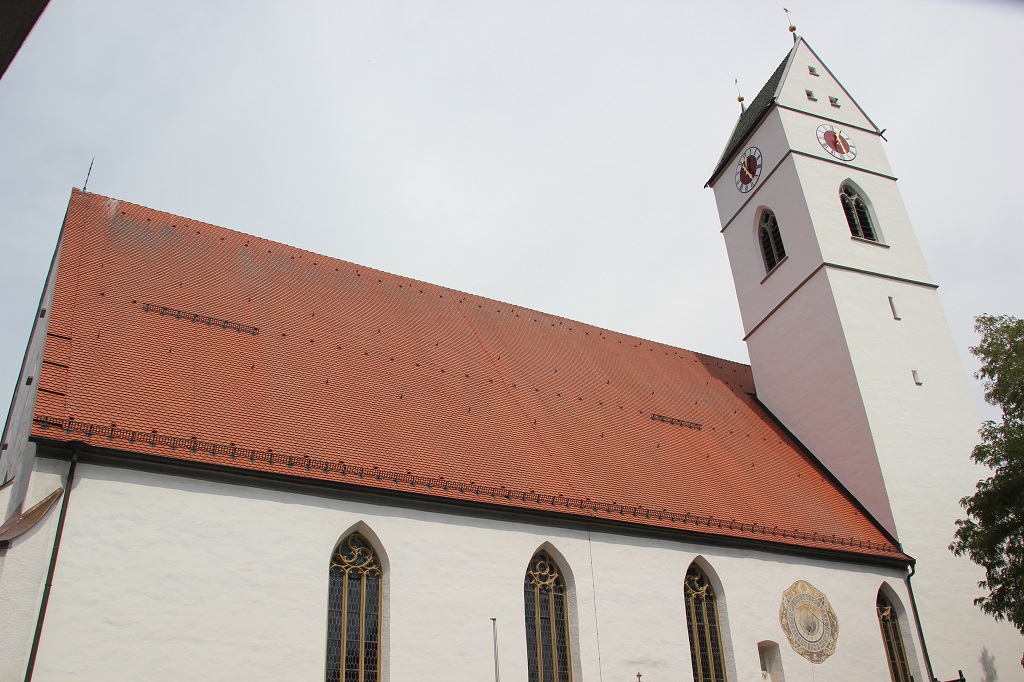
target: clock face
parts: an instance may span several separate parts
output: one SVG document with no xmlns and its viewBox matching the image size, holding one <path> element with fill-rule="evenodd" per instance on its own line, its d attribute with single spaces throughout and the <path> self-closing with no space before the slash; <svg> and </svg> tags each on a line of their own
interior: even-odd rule
<svg viewBox="0 0 1024 682">
<path fill-rule="evenodd" d="M 817 138 L 822 147 L 830 154 L 834 157 L 844 161 L 851 161 L 856 157 L 857 153 L 856 146 L 847 134 L 835 126 L 828 124 L 822 124 L 817 129 Z"/>
<path fill-rule="evenodd" d="M 759 179 L 762 169 L 762 156 L 760 150 L 755 147 L 749 147 L 741 154 L 736 166 L 735 177 L 735 183 L 740 192 L 746 193 L 750 191 Z"/>
</svg>

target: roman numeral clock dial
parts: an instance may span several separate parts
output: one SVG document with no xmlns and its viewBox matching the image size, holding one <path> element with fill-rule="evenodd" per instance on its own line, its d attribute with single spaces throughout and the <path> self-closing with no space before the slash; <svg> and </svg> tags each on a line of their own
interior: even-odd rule
<svg viewBox="0 0 1024 682">
<path fill-rule="evenodd" d="M 738 190 L 743 193 L 749 192 L 757 182 L 760 176 L 762 169 L 762 155 L 760 150 L 756 147 L 749 147 L 741 154 L 736 166 L 735 175 L 735 183 Z"/>
<path fill-rule="evenodd" d="M 817 129 L 817 138 L 820 144 L 829 154 L 838 159 L 845 161 L 850 161 L 854 159 L 857 154 L 856 146 L 848 135 L 837 127 L 829 124 L 822 124 Z"/>
</svg>

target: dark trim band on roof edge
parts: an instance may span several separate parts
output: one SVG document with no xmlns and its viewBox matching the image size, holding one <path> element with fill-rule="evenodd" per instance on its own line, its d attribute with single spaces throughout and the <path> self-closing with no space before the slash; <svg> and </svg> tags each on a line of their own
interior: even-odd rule
<svg viewBox="0 0 1024 682">
<path fill-rule="evenodd" d="M 786 529 L 735 519 L 723 519 L 673 510 L 647 508 L 641 505 L 630 505 L 508 488 L 386 470 L 379 468 L 348 464 L 341 460 L 330 461 L 305 455 L 290 455 L 202 441 L 123 429 L 37 415 L 32 421 L 43 429 L 57 428 L 68 434 L 84 435 L 88 439 L 104 436 L 108 441 L 124 440 L 130 443 L 142 442 L 152 447 L 162 446 L 171 449 L 203 454 L 210 458 L 224 457 L 222 466 L 240 470 L 257 471 L 280 465 L 292 476 L 318 482 L 352 480 L 364 487 L 392 490 L 399 486 L 411 488 L 420 487 L 425 491 L 420 495 L 447 498 L 469 494 L 494 500 L 490 504 L 503 507 L 517 507 L 530 503 L 556 509 L 562 514 L 577 516 L 615 515 L 637 519 L 636 525 L 680 525 L 707 528 L 702 534 L 741 537 L 779 538 L 777 544 L 798 545 L 809 544 L 862 550 L 871 554 L 896 555 L 901 553 L 898 547 L 852 537 L 839 537 L 833 534 Z M 195 463 L 192 457 L 169 454 L 162 457 Z M 316 470 L 329 478 L 302 474 Z M 52 442 L 68 442 L 64 439 L 32 438 Z M 239 463 L 239 459 L 248 461 L 249 466 Z"/>
<path fill-rule="evenodd" d="M 840 125 L 846 128 L 850 128 L 871 134 L 877 136 L 881 136 L 879 131 L 874 129 L 868 128 L 830 117 L 814 114 L 791 106 L 780 104 L 776 101 L 775 106 L 780 109 L 785 110 L 804 115 L 808 117 L 833 123 Z"/>
<path fill-rule="evenodd" d="M 810 449 L 806 447 L 786 425 L 763 403 L 757 398 L 756 394 L 750 395 L 770 418 L 797 446 L 804 455 L 813 462 L 842 494 L 875 525 L 878 530 L 896 546 L 900 547 L 901 543 L 886 529 L 842 482 L 831 471 L 823 462 L 816 457 Z"/>
<path fill-rule="evenodd" d="M 914 558 L 899 551 L 889 555 L 857 552 L 818 545 L 784 543 L 759 538 L 701 532 L 691 527 L 649 525 L 610 518 L 512 506 L 500 506 L 480 500 L 478 496 L 466 498 L 446 498 L 399 490 L 368 487 L 354 483 L 303 478 L 278 472 L 226 468 L 223 464 L 177 460 L 158 455 L 137 454 L 110 448 L 97 447 L 78 441 L 72 443 L 32 437 L 40 447 L 37 456 L 50 459 L 69 460 L 73 444 L 77 446 L 78 462 L 158 474 L 335 499 L 341 494 L 347 499 L 385 505 L 397 505 L 416 510 L 463 515 L 470 509 L 475 516 L 498 520 L 527 522 L 560 528 L 603 531 L 636 536 L 661 538 L 726 547 L 757 550 L 831 561 L 904 568 L 917 562 Z"/>
</svg>

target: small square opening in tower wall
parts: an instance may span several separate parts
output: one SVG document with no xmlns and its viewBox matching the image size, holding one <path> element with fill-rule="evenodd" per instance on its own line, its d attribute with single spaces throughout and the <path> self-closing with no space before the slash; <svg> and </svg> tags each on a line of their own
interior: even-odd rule
<svg viewBox="0 0 1024 682">
<path fill-rule="evenodd" d="M 817 99 L 814 94 L 812 90 L 805 90 L 805 93 L 807 97 L 807 99 L 813 101 L 817 101 Z"/>
<path fill-rule="evenodd" d="M 838 97 L 830 96 L 829 97 L 829 101 L 832 106 L 838 108 L 841 106 L 839 103 Z"/>
</svg>

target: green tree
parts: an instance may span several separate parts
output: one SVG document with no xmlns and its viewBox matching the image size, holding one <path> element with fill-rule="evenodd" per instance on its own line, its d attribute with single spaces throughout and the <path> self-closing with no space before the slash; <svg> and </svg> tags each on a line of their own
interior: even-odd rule
<svg viewBox="0 0 1024 682">
<path fill-rule="evenodd" d="M 1002 410 L 1002 422 L 986 421 L 980 431 L 981 443 L 974 448 L 971 458 L 993 470 L 992 475 L 978 483 L 974 494 L 959 501 L 968 514 L 966 519 L 958 520 L 954 540 L 949 549 L 959 556 L 966 555 L 986 570 L 986 579 L 978 584 L 990 594 L 975 599 L 975 604 L 998 620 L 1007 619 L 1024 634 L 1024 321 L 1011 316 L 979 315 L 975 320 L 975 330 L 981 335 L 980 343 L 969 350 L 983 363 L 976 376 L 984 381 L 986 401 Z"/>
</svg>

